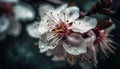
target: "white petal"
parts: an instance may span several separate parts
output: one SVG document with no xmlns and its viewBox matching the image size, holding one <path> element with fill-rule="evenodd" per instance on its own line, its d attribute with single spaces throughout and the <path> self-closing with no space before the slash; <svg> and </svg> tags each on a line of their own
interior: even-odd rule
<svg viewBox="0 0 120 69">
<path fill-rule="evenodd" d="M 44 5 L 40 5 L 39 10 L 38 8 L 39 15 L 42 19 L 46 12 L 50 11 L 48 10 L 53 10 L 54 8 L 52 5 L 48 4 L 42 4 Z"/>
<path fill-rule="evenodd" d="M 44 34 L 45 32 L 52 31 L 55 27 L 57 23 L 46 15 L 47 16 L 44 16 L 39 25 L 39 28 L 38 29 L 41 34 Z"/>
<path fill-rule="evenodd" d="M 54 22 L 58 24 L 60 22 L 59 13 L 61 12 L 53 10 L 49 10 L 46 14 L 47 17 L 50 17 L 48 18 L 54 21 Z"/>
<path fill-rule="evenodd" d="M 5 17 L 0 17 L 0 33 L 6 32 L 9 28 L 10 26 L 10 20 Z"/>
<path fill-rule="evenodd" d="M 14 9 L 15 19 L 20 20 L 32 20 L 35 16 L 34 12 L 31 6 L 24 4 L 26 5 L 23 4 L 19 5 L 21 4 L 14 6 Z"/>
<path fill-rule="evenodd" d="M 70 54 L 75 55 L 79 55 L 87 52 L 86 46 L 87 46 L 85 42 L 81 36 L 80 35 L 80 34 L 75 33 L 71 35 L 67 37 L 67 38 L 65 42 L 63 42 L 63 48 Z"/>
<path fill-rule="evenodd" d="M 64 4 L 62 5 L 55 10 L 57 11 L 61 11 L 65 10 L 68 6 L 68 4 Z"/>
<path fill-rule="evenodd" d="M 70 54 L 75 55 L 79 55 L 87 52 L 86 48 L 84 46 L 83 48 L 79 47 L 78 48 L 76 47 L 70 47 L 66 44 L 63 44 L 64 49 Z M 82 45 L 85 46 L 85 44 Z"/>
<path fill-rule="evenodd" d="M 50 49 L 54 49 L 54 47 L 52 46 L 48 46 L 46 42 L 45 44 L 42 40 L 39 40 L 39 48 L 41 53 L 45 52 Z"/>
<path fill-rule="evenodd" d="M 40 37 L 40 32 L 38 30 L 38 26 L 39 28 L 38 22 L 35 22 L 35 23 L 28 25 L 27 28 L 26 28 L 28 33 L 31 37 L 38 38 Z"/>
<path fill-rule="evenodd" d="M 79 8 L 75 6 L 71 6 L 73 7 L 69 7 L 65 9 L 63 13 L 65 13 L 66 18 L 66 22 L 67 21 L 70 23 L 76 20 L 79 16 Z"/>
<path fill-rule="evenodd" d="M 13 36 L 16 37 L 20 35 L 22 27 L 20 23 L 16 21 L 13 21 L 8 32 L 8 34 Z"/>
<path fill-rule="evenodd" d="M 47 26 L 47 23 L 44 21 L 42 21 L 39 23 L 38 30 L 41 35 L 48 31 L 49 30 Z"/>
<path fill-rule="evenodd" d="M 46 52 L 49 48 L 46 44 L 40 41 L 39 42 L 39 48 L 41 53 Z"/>
<path fill-rule="evenodd" d="M 1 0 L 1 2 L 13 3 L 16 3 L 20 0 Z"/>
<path fill-rule="evenodd" d="M 57 37 L 58 36 L 54 34 L 56 33 L 49 32 L 47 32 L 41 36 L 40 40 L 47 44 L 51 49 L 55 48 L 60 42 L 61 38 Z"/>
<path fill-rule="evenodd" d="M 89 17 L 85 17 L 83 19 L 79 20 L 78 20 L 74 22 L 73 23 L 71 27 L 72 30 L 76 32 L 84 33 L 93 28 L 96 27 L 97 24 L 97 20 L 95 18 Z"/>
</svg>

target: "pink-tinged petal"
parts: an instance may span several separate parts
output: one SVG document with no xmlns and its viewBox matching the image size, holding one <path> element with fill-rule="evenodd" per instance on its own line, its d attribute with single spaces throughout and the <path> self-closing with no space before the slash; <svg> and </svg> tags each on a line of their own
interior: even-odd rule
<svg viewBox="0 0 120 69">
<path fill-rule="evenodd" d="M 38 10 L 39 15 L 42 19 L 44 15 L 46 15 L 44 14 L 50 10 L 54 10 L 54 6 L 50 4 L 44 4 L 40 5 L 40 6 Z"/>
<path fill-rule="evenodd" d="M 93 45 L 90 47 L 91 46 L 87 47 L 87 52 L 79 55 L 74 55 L 67 53 L 66 52 L 65 58 L 67 59 L 69 63 L 73 65 L 74 64 L 78 62 L 81 64 L 81 63 L 84 64 L 82 63 L 87 63 L 93 66 L 96 66 L 97 62 L 98 63 L 96 58 L 97 56 L 96 55 L 96 51 L 94 47 L 93 46 Z"/>
<path fill-rule="evenodd" d="M 94 18 L 86 16 L 85 18 L 84 16 L 84 18 L 73 22 L 72 26 L 71 27 L 72 30 L 76 32 L 84 33 L 93 28 L 96 27 L 97 23 L 97 20 Z"/>
<path fill-rule="evenodd" d="M 31 37 L 38 38 L 40 38 L 41 33 L 39 32 L 38 27 L 39 27 L 38 22 L 34 22 L 33 24 L 29 24 L 26 29 L 28 33 Z"/>
<path fill-rule="evenodd" d="M 11 25 L 9 29 L 8 34 L 14 36 L 15 37 L 19 36 L 21 32 L 22 26 L 19 22 L 15 21 L 13 21 L 12 20 Z"/>
<path fill-rule="evenodd" d="M 55 56 L 59 57 L 63 57 L 65 55 L 65 51 L 62 45 L 61 41 L 59 41 L 59 43 L 53 50 L 49 50 L 50 53 Z"/>
<path fill-rule="evenodd" d="M 84 40 L 81 36 L 80 34 L 76 33 L 72 33 L 72 34 L 68 36 L 63 44 L 63 48 L 66 49 L 64 50 L 70 54 L 75 55 L 79 55 L 87 52 L 86 46 L 87 46 Z"/>
<path fill-rule="evenodd" d="M 88 34 L 88 38 L 84 38 L 85 42 L 88 44 L 93 44 L 94 40 L 95 42 L 96 37 L 95 33 L 91 30 L 89 32 L 88 30 L 87 36 Z"/>
<path fill-rule="evenodd" d="M 80 66 L 81 65 L 83 69 L 93 69 L 93 67 L 97 68 L 97 64 L 98 64 L 97 58 L 96 51 L 94 47 L 91 47 L 91 48 L 87 50 L 89 51 L 85 54 L 81 54 L 83 55 L 79 57 L 83 60 L 80 62 Z"/>
<path fill-rule="evenodd" d="M 54 49 L 50 50 L 49 49 L 46 53 L 47 56 L 52 56 L 53 54 L 53 56 L 52 60 L 55 61 L 60 61 L 65 60 L 64 54 L 65 56 L 65 51 L 63 47 L 62 48 L 62 44 L 60 40 L 59 43 Z"/>
<path fill-rule="evenodd" d="M 93 44 L 92 46 L 87 48 L 88 49 L 87 53 L 80 55 L 80 57 L 82 61 L 79 63 L 87 63 L 91 64 L 92 68 L 94 65 L 94 67 L 98 67 L 96 65 L 98 64 L 97 57 L 96 51 L 97 52 Z"/>
</svg>

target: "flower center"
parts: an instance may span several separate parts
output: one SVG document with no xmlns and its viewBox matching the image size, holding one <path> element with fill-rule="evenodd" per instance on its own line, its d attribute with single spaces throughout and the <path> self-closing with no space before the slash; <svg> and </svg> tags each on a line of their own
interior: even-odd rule
<svg viewBox="0 0 120 69">
<path fill-rule="evenodd" d="M 65 36 L 69 34 L 70 32 L 70 30 L 68 28 L 71 26 L 67 24 L 66 24 L 62 22 L 62 23 L 57 24 L 55 27 L 55 29 L 53 29 L 53 32 L 59 34 L 57 35 Z"/>
</svg>

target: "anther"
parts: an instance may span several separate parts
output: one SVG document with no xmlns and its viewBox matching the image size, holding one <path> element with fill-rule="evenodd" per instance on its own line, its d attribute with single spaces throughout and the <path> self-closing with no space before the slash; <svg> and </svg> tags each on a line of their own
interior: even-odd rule
<svg viewBox="0 0 120 69">
<path fill-rule="evenodd" d="M 48 23 L 47 26 L 50 26 Z"/>
<path fill-rule="evenodd" d="M 43 15 L 48 15 L 46 13 Z"/>
<path fill-rule="evenodd" d="M 46 21 L 49 22 L 49 20 Z"/>
<path fill-rule="evenodd" d="M 68 19 L 67 22 L 69 22 Z"/>
<path fill-rule="evenodd" d="M 52 12 L 51 13 L 52 15 Z"/>
</svg>

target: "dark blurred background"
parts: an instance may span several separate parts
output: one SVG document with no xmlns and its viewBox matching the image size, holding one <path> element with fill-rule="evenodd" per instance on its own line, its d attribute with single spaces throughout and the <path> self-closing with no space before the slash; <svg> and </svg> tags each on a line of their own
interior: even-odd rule
<svg viewBox="0 0 120 69">
<path fill-rule="evenodd" d="M 40 19 L 38 15 L 38 8 L 40 4 L 45 3 L 49 3 L 55 5 L 53 6 L 57 6 L 60 4 L 56 4 L 45 0 L 21 0 L 20 3 L 24 3 L 28 4 L 32 6 L 36 14 L 35 13 L 35 18 L 33 20 L 25 21 L 18 21 L 22 24 L 22 28 L 21 33 L 17 38 L 12 37 L 8 35 L 7 36 L 5 39 L 0 41 L 0 69 L 82 69 L 79 65 L 75 64 L 77 65 L 70 66 L 67 62 L 62 61 L 60 62 L 56 62 L 51 60 L 51 57 L 47 57 L 44 53 L 42 54 L 40 54 L 38 49 L 36 45 L 35 44 L 38 40 L 39 39 L 35 39 L 29 36 L 26 30 L 27 23 L 28 24 L 32 23 L 36 20 L 39 21 Z M 105 60 L 99 60 L 98 69 L 120 69 L 120 45 L 116 47 L 118 48 L 117 49 L 115 54 L 111 54 L 109 58 Z M 63 0 L 61 1 L 68 3 L 66 2 L 71 2 L 75 3 L 79 7 L 81 11 L 86 11 L 90 10 L 90 9 L 98 0 Z M 113 40 L 118 43 L 120 44 L 120 20 L 113 19 L 116 26 L 116 29 L 110 33 L 112 34 L 113 36 L 114 34 Z M 113 3 L 111 7 L 110 8 L 115 11 L 117 11 L 120 7 L 120 0 L 113 0 Z"/>
</svg>

